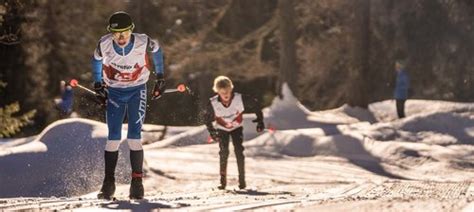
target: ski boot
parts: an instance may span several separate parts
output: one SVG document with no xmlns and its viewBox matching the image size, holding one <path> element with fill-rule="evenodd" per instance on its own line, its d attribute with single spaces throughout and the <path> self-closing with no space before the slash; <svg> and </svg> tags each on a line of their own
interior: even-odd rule
<svg viewBox="0 0 474 212">
<path fill-rule="evenodd" d="M 105 176 L 104 178 L 102 187 L 99 194 L 96 196 L 100 199 L 105 199 L 112 200 L 115 192 L 115 179 L 114 174 L 117 161 L 118 157 L 118 151 L 112 152 L 106 151 L 104 152 L 105 168 Z"/>
<path fill-rule="evenodd" d="M 111 200 L 114 198 L 115 188 L 115 184 L 114 180 L 104 180 L 102 187 L 99 194 L 97 196 L 98 199 L 104 199 Z"/>
<path fill-rule="evenodd" d="M 219 190 L 225 190 L 226 186 L 225 184 L 222 184 L 217 187 Z"/>
<path fill-rule="evenodd" d="M 226 174 L 225 171 L 221 171 L 220 180 L 220 184 L 217 188 L 220 190 L 225 190 L 226 186 L 226 182 L 227 182 L 226 178 Z"/>
<path fill-rule="evenodd" d="M 129 194 L 129 198 L 132 199 L 143 199 L 144 195 L 144 188 L 142 182 L 142 174 L 135 174 L 134 172 L 132 179 Z M 139 175 L 141 176 L 138 176 Z"/>
<path fill-rule="evenodd" d="M 239 183 L 239 187 L 238 185 L 239 189 L 245 189 L 246 187 L 246 183 L 244 182 Z"/>
<path fill-rule="evenodd" d="M 238 186 L 241 190 L 246 188 L 246 185 L 245 176 L 243 172 L 239 175 L 239 186 Z"/>
</svg>

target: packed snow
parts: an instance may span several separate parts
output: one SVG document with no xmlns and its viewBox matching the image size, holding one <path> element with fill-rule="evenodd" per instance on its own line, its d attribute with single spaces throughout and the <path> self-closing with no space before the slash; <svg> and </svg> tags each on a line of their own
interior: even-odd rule
<svg viewBox="0 0 474 212">
<path fill-rule="evenodd" d="M 229 190 L 221 191 L 215 189 L 218 184 L 218 144 L 209 142 L 206 126 L 180 127 L 145 125 L 143 132 L 146 177 L 145 182 L 146 200 L 135 202 L 126 201 L 130 171 L 127 144 L 121 144 L 119 163 L 117 167 L 118 187 L 116 194 L 119 200 L 108 202 L 94 198 L 100 188 L 103 175 L 103 151 L 107 135 L 107 128 L 104 123 L 78 118 L 65 119 L 53 123 L 36 136 L 17 139 L 4 139 L 0 141 L 0 209 L 153 209 L 162 208 L 200 210 L 282 209 L 378 211 L 382 209 L 390 211 L 414 210 L 419 211 L 454 211 L 474 209 L 474 104 L 424 100 L 408 100 L 406 106 L 407 117 L 402 119 L 396 118 L 395 101 L 388 100 L 371 104 L 369 110 L 347 106 L 325 111 L 309 111 L 294 96 L 285 85 L 282 99 L 276 98 L 270 106 L 264 109 L 265 122 L 268 129 L 262 133 L 255 133 L 254 114 L 245 114 L 244 119 L 244 128 L 247 182 L 249 190 L 233 190 L 237 185 L 237 170 L 233 154 L 229 156 L 228 175 Z M 124 125 L 123 139 L 127 133 Z"/>
</svg>

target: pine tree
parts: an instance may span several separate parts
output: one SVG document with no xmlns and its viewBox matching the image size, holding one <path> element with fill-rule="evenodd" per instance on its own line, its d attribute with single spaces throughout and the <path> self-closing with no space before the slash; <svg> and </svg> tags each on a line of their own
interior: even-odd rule
<svg viewBox="0 0 474 212">
<path fill-rule="evenodd" d="M 20 110 L 20 106 L 18 102 L 14 102 L 16 103 L 9 104 L 3 107 L 0 107 L 0 138 L 9 137 L 20 131 L 20 128 L 30 123 L 36 112 L 34 109 L 24 114 L 15 116 Z M 6 87 L 6 83 L 0 81 L 0 88 Z"/>
</svg>

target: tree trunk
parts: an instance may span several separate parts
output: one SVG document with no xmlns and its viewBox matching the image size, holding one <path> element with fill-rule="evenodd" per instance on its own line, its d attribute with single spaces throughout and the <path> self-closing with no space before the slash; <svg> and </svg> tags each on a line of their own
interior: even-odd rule
<svg viewBox="0 0 474 212">
<path fill-rule="evenodd" d="M 354 22 L 352 31 L 355 39 L 354 43 L 353 54 L 354 61 L 353 61 L 350 73 L 349 84 L 351 88 L 347 94 L 347 98 L 349 106 L 356 106 L 364 108 L 367 108 L 369 103 L 370 81 L 369 82 L 370 72 L 370 18 L 371 4 L 370 0 L 356 0 L 354 3 Z"/>
<path fill-rule="evenodd" d="M 297 93 L 297 80 L 298 70 L 296 58 L 296 49 L 295 45 L 296 39 L 296 29 L 294 21 L 295 17 L 294 6 L 293 0 L 279 0 L 278 5 L 279 12 L 279 16 L 280 44 L 280 59 L 279 63 L 280 65 L 279 74 L 278 93 L 280 97 L 282 97 L 281 90 L 282 84 L 287 83 L 293 92 L 293 93 Z"/>
</svg>

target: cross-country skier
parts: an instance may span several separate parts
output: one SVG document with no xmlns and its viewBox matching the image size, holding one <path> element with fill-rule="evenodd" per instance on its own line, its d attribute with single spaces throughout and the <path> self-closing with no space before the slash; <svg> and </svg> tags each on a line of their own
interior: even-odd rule
<svg viewBox="0 0 474 212">
<path fill-rule="evenodd" d="M 262 132 L 265 127 L 263 119 L 263 115 L 261 111 L 261 107 L 257 100 L 233 91 L 233 83 L 228 77 L 220 76 L 214 79 L 213 91 L 218 94 L 210 99 L 208 106 L 205 112 L 205 120 L 207 128 L 213 140 L 219 142 L 220 152 L 219 150 L 220 162 L 220 185 L 217 189 L 225 189 L 227 181 L 226 179 L 227 165 L 227 161 L 229 153 L 229 141 L 231 136 L 237 161 L 239 177 L 239 188 L 243 190 L 246 186 L 245 177 L 245 169 L 243 139 L 243 113 L 255 113 L 257 118 L 252 121 L 257 123 L 256 128 L 257 132 Z M 213 123 L 215 120 L 215 128 Z"/>
<path fill-rule="evenodd" d="M 94 90 L 98 93 L 97 97 L 106 107 L 106 120 L 108 128 L 108 139 L 106 143 L 104 156 L 105 160 L 105 176 L 98 198 L 105 199 L 112 199 L 115 191 L 115 179 L 114 174 L 118 157 L 118 152 L 121 139 L 122 122 L 126 113 L 128 118 L 128 129 L 127 140 L 130 150 L 130 160 L 132 171 L 129 198 L 134 199 L 142 199 L 144 195 L 144 190 L 142 182 L 143 174 L 142 168 L 144 155 L 141 140 L 141 130 L 145 117 L 146 104 L 147 98 L 146 83 L 149 79 L 150 71 L 154 69 L 156 74 L 156 79 L 152 94 L 154 98 L 160 97 L 164 90 L 165 86 L 162 49 L 158 43 L 145 34 L 132 33 L 134 26 L 132 19 L 126 12 L 121 11 L 110 15 L 108 28 L 109 33 L 101 38 L 95 50 L 92 62 L 94 82 Z"/>
</svg>

